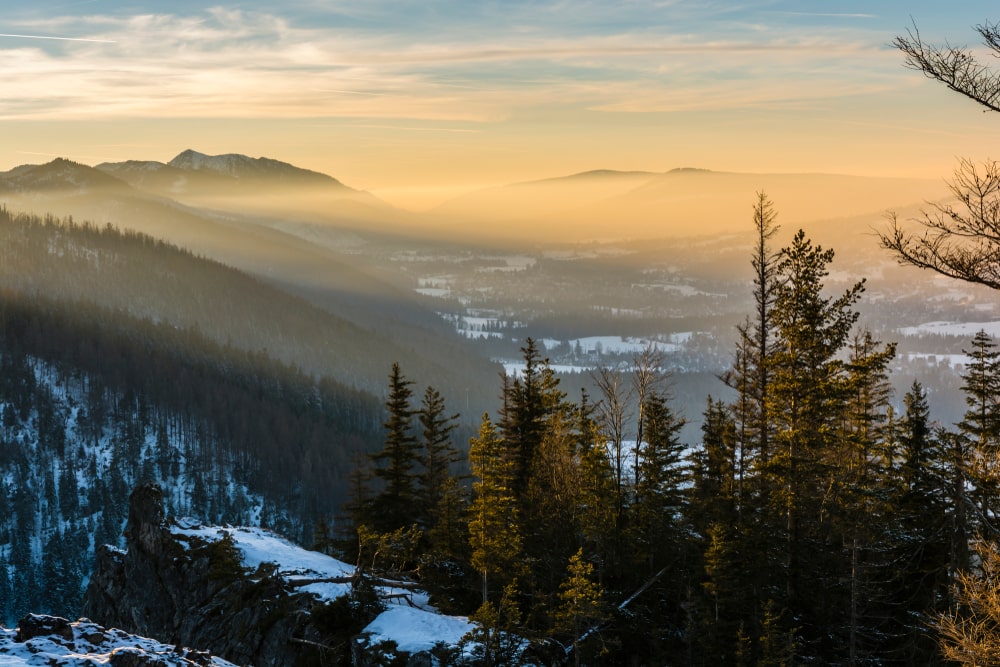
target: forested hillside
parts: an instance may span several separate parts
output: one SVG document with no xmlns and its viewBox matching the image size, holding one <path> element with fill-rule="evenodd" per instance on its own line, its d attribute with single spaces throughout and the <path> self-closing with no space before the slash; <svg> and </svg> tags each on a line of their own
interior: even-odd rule
<svg viewBox="0 0 1000 667">
<path fill-rule="evenodd" d="M 26 219 L 14 224 L 8 215 L 3 246 L 4 287 L 0 295 L 0 545 L 0 619 L 9 621 L 31 610 L 75 615 L 96 543 L 118 543 L 129 489 L 141 480 L 156 479 L 169 489 L 169 511 L 218 521 L 270 525 L 291 536 L 309 537 L 317 518 L 332 514 L 341 503 L 352 459 L 376 442 L 381 415 L 376 398 L 328 378 L 317 378 L 268 355 L 213 341 L 194 324 L 151 318 L 147 309 L 178 280 L 164 269 L 163 255 L 183 262 L 184 253 L 142 237 Z M 128 294 L 114 279 L 139 279 L 144 271 L 127 272 L 130 265 L 152 273 L 150 289 L 150 301 L 135 299 L 136 308 L 108 307 Z M 48 298 L 44 283 L 59 262 L 44 257 L 58 257 L 66 273 L 64 299 Z M 104 266 L 105 289 L 98 289 L 85 266 Z M 110 250 L 128 245 L 145 249 L 160 260 Z M 215 278 L 237 280 L 227 268 L 208 266 Z M 72 300 L 74 287 L 105 300 Z M 86 246 L 73 243 L 80 236 L 104 242 Z M 186 301 L 197 314 L 197 294 Z"/>
<path fill-rule="evenodd" d="M 304 239 L 282 227 L 295 227 L 293 213 L 203 210 L 136 188 L 101 170 L 61 159 L 42 165 L 26 165 L 0 174 L 0 195 L 7 210 L 0 218 L 12 218 L 18 231 L 4 247 L 22 273 L 9 277 L 16 285 L 30 281 L 40 289 L 79 294 L 114 307 L 126 307 L 185 326 L 197 322 L 215 340 L 255 350 L 266 348 L 272 356 L 373 392 L 380 388 L 385 374 L 384 358 L 408 358 L 412 367 L 436 385 L 456 390 L 470 386 L 469 377 L 492 378 L 499 368 L 475 354 L 408 285 L 399 284 L 399 275 L 350 252 L 339 252 L 325 245 L 329 237 L 352 236 L 333 224 L 321 234 L 313 230 Z M 476 395 L 474 382 L 470 399 L 482 406 L 493 396 Z M 275 203 L 297 201 L 296 190 L 275 199 Z M 244 190 L 262 193 L 261 186 L 244 183 Z M 23 229 L 27 220 L 35 220 L 35 232 Z M 25 244 L 32 233 L 39 242 Z M 111 226 L 122 233 L 106 234 Z M 73 219 L 90 224 L 66 224 Z"/>
<path fill-rule="evenodd" d="M 0 280 L 7 288 L 28 294 L 72 302 L 83 301 L 182 328 L 196 327 L 209 339 L 246 350 L 261 351 L 315 373 L 335 375 L 344 382 L 370 390 L 378 389 L 387 367 L 382 355 L 401 356 L 409 352 L 378 332 L 366 329 L 228 266 L 196 256 L 169 243 L 132 231 L 122 231 L 109 225 L 104 227 L 13 213 L 0 208 Z M 421 357 L 415 354 L 413 363 L 432 375 L 439 374 Z"/>
</svg>

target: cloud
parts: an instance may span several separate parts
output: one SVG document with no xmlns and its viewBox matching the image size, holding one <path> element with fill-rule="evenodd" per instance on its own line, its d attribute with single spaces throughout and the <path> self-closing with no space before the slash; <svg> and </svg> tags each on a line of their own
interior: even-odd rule
<svg viewBox="0 0 1000 667">
<path fill-rule="evenodd" d="M 72 16 L 24 21 L 16 27 L 25 35 L 67 35 L 56 40 L 38 40 L 38 46 L 0 40 L 0 67 L 4 73 L 4 94 L 0 99 L 0 118 L 312 118 L 337 117 L 482 123 L 503 119 L 526 110 L 558 107 L 623 112 L 783 104 L 870 90 L 888 80 L 879 70 L 885 48 L 851 32 L 802 33 L 791 37 L 777 32 L 748 33 L 728 28 L 708 34 L 679 30 L 655 30 L 633 24 L 586 30 L 590 15 L 608 15 L 603 3 L 584 3 L 572 31 L 563 31 L 540 20 L 533 25 L 515 8 L 506 23 L 459 29 L 477 17 L 461 18 L 430 35 L 396 27 L 383 31 L 340 26 L 335 21 L 307 28 L 283 16 L 218 7 L 192 15 L 161 14 Z M 675 5 L 667 3 L 655 11 L 671 12 Z"/>
<path fill-rule="evenodd" d="M 53 36 L 14 34 L 0 34 L 0 38 L 13 38 L 26 39 L 51 40 L 77 42 L 108 43 L 116 43 L 112 40 L 96 39 Z"/>
<path fill-rule="evenodd" d="M 877 18 L 877 14 L 861 13 L 820 12 L 788 11 L 775 12 L 775 13 L 788 16 L 809 17 L 832 18 L 849 18 L 872 19 Z"/>
</svg>

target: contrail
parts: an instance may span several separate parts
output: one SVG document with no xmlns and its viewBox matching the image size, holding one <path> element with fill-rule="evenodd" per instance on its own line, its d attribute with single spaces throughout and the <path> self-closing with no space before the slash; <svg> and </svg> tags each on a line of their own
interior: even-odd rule
<svg viewBox="0 0 1000 667">
<path fill-rule="evenodd" d="M 67 41 L 88 42 L 101 43 L 118 43 L 113 40 L 109 40 L 85 38 L 74 38 L 50 36 L 15 34 L 0 34 L 0 37 L 7 38 L 15 38 L 34 39 Z"/>
</svg>

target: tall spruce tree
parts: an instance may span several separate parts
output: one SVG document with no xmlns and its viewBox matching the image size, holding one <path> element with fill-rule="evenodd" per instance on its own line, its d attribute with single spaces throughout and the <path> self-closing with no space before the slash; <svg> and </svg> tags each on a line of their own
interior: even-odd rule
<svg viewBox="0 0 1000 667">
<path fill-rule="evenodd" d="M 438 522 L 437 512 L 448 489 L 452 473 L 452 466 L 463 458 L 452 442 L 452 433 L 457 427 L 458 414 L 447 415 L 444 399 L 438 391 L 432 387 L 427 387 L 424 393 L 421 405 L 417 415 L 421 430 L 420 448 L 418 458 L 422 469 L 417 478 L 417 493 L 420 512 L 420 522 L 425 530 L 432 530 Z"/>
<path fill-rule="evenodd" d="M 968 408 L 959 427 L 975 450 L 970 462 L 970 480 L 973 485 L 972 499 L 976 507 L 981 531 L 992 540 L 1000 531 L 993 518 L 999 509 L 997 499 L 1000 494 L 1000 463 L 998 459 L 1000 455 L 1000 352 L 995 351 L 996 345 L 983 329 L 973 337 L 971 350 L 964 350 L 971 360 L 962 376 L 966 403 Z"/>
<path fill-rule="evenodd" d="M 417 461 L 419 445 L 412 428 L 413 412 L 410 401 L 412 396 L 411 381 L 405 378 L 398 363 L 393 363 L 389 378 L 389 391 L 385 404 L 387 418 L 383 425 L 385 432 L 384 448 L 372 457 L 375 464 L 373 476 L 382 482 L 382 487 L 373 500 L 372 520 L 378 530 L 386 532 L 410 526 L 417 520 L 418 506 L 415 482 L 415 466 Z"/>
<path fill-rule="evenodd" d="M 773 434 L 775 426 L 770 416 L 773 366 L 772 358 L 778 348 L 776 337 L 775 308 L 780 286 L 787 277 L 780 275 L 781 253 L 773 249 L 771 242 L 781 228 L 775 222 L 777 216 L 772 202 L 765 193 L 759 191 L 753 208 L 754 240 L 751 261 L 753 272 L 752 285 L 753 315 L 737 328 L 739 337 L 736 357 L 732 368 L 723 375 L 723 381 L 737 392 L 739 396 L 735 412 L 738 422 L 741 448 L 765 465 L 769 459 Z"/>
<path fill-rule="evenodd" d="M 547 372 L 548 362 L 542 358 L 533 339 L 529 337 L 521 350 L 525 364 L 523 371 L 509 382 L 505 377 L 504 396 L 504 409 L 501 415 L 500 426 L 509 456 L 514 460 L 514 489 L 517 496 L 522 497 L 531 473 L 531 466 L 543 432 L 546 412 L 545 387 L 555 379 Z"/>
<path fill-rule="evenodd" d="M 681 441 L 679 434 L 685 423 L 675 414 L 662 393 L 653 393 L 647 396 L 645 410 L 645 442 L 640 444 L 640 473 L 630 514 L 633 536 L 630 542 L 634 560 L 651 575 L 669 562 L 679 561 L 678 552 L 684 543 L 682 521 L 686 516 L 686 489 L 689 477 L 687 470 L 683 464 L 685 447 Z"/>
<path fill-rule="evenodd" d="M 567 575 L 560 587 L 558 596 L 560 603 L 555 614 L 555 632 L 567 635 L 571 641 L 571 651 L 576 667 L 580 667 L 584 658 L 584 645 L 587 639 L 596 636 L 594 632 L 599 624 L 607 617 L 603 604 L 601 587 L 593 578 L 594 566 L 585 560 L 582 548 L 570 557 L 567 569 Z M 588 651 L 587 657 L 591 657 L 597 652 Z"/>
<path fill-rule="evenodd" d="M 817 654 L 842 650 L 829 628 L 844 621 L 834 617 L 848 607 L 840 577 L 845 567 L 827 545 L 841 539 L 828 491 L 840 466 L 835 438 L 837 424 L 845 403 L 845 359 L 840 355 L 860 314 L 853 309 L 864 289 L 864 281 L 854 284 L 838 297 L 824 295 L 824 282 L 834 251 L 813 245 L 800 230 L 781 254 L 778 270 L 779 285 L 774 302 L 773 321 L 777 348 L 772 356 L 771 393 L 769 416 L 775 427 L 774 448 L 764 469 L 772 517 L 784 520 L 773 525 L 772 544 L 784 543 L 776 557 L 768 559 L 774 573 L 780 573 L 780 589 L 775 591 L 774 602 L 780 605 L 772 617 L 796 622 L 798 630 L 815 642 L 808 647 Z"/>
<path fill-rule="evenodd" d="M 933 431 L 925 390 L 915 380 L 903 400 L 905 412 L 895 427 L 900 452 L 895 477 L 887 480 L 894 492 L 884 522 L 894 567 L 886 569 L 887 599 L 893 611 L 888 617 L 882 654 L 886 659 L 899 663 L 928 665 L 939 664 L 940 658 L 936 638 L 927 631 L 927 622 L 946 610 L 949 598 L 951 555 L 951 527 L 948 519 L 950 463 L 942 442 Z"/>
<path fill-rule="evenodd" d="M 513 490 L 515 462 L 506 456 L 503 440 L 487 414 L 484 413 L 478 435 L 470 440 L 469 459 L 473 477 L 473 497 L 469 512 L 469 536 L 471 551 L 471 565 L 481 576 L 483 603 L 488 602 L 491 582 L 495 578 L 501 580 L 492 584 L 496 589 L 511 581 L 517 572 L 516 562 L 521 553 L 521 539 L 516 500 Z"/>
<path fill-rule="evenodd" d="M 842 552 L 841 579 L 845 581 L 847 604 L 844 635 L 848 664 L 859 664 L 873 658 L 882 640 L 884 622 L 889 611 L 885 581 L 891 577 L 893 552 L 890 546 L 895 534 L 885 521 L 872 521 L 871 517 L 888 517 L 894 502 L 892 484 L 887 482 L 894 474 L 893 448 L 889 438 L 891 388 L 888 377 L 888 365 L 895 355 L 895 344 L 883 345 L 868 332 L 854 334 L 849 346 L 844 382 L 845 393 L 842 411 L 840 436 L 835 439 L 828 496 L 832 499 L 830 513 L 837 524 L 832 530 L 841 536 Z"/>
<path fill-rule="evenodd" d="M 642 654 L 647 661 L 659 663 L 683 648 L 690 638 L 685 637 L 688 621 L 687 606 L 693 581 L 701 579 L 701 573 L 694 571 L 692 541 L 689 536 L 687 503 L 690 475 L 684 460 L 685 448 L 679 437 L 684 422 L 672 409 L 662 391 L 647 394 L 644 412 L 644 441 L 640 446 L 638 482 L 630 508 L 626 544 L 631 584 L 637 586 L 646 581 L 653 581 L 644 593 L 631 604 L 630 613 L 634 615 L 631 630 L 647 640 L 647 650 Z M 655 576 L 666 569 L 668 576 Z"/>
</svg>

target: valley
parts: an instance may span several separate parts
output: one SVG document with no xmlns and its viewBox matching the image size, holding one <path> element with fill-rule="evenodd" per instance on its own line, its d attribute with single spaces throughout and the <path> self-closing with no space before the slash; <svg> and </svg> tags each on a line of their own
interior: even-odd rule
<svg viewBox="0 0 1000 667">
<path fill-rule="evenodd" d="M 750 310 L 750 211 L 755 191 L 765 191 L 773 201 L 784 240 L 801 226 L 815 241 L 837 252 L 830 288 L 866 277 L 862 325 L 882 340 L 900 343 L 893 380 L 903 389 L 913 380 L 953 387 L 960 353 L 971 337 L 954 328 L 926 328 L 931 322 L 988 323 L 1000 318 L 998 301 L 990 291 L 957 284 L 898 264 L 878 245 L 875 231 L 884 228 L 887 210 L 913 217 L 924 202 L 945 196 L 942 185 L 917 179 L 867 179 L 829 175 L 735 174 L 681 168 L 661 174 L 604 170 L 483 190 L 422 214 L 405 212 L 331 177 L 271 159 L 234 155 L 210 156 L 187 149 L 167 164 L 142 160 L 86 166 L 61 160 L 0 173 L 0 201 L 13 209 L 68 216 L 149 234 L 242 270 L 355 326 L 369 352 L 350 352 L 331 364 L 318 358 L 320 329 L 304 338 L 281 335 L 251 343 L 311 372 L 331 374 L 376 394 L 384 384 L 385 359 L 391 357 L 468 407 L 467 424 L 496 400 L 478 388 L 517 361 L 526 337 L 542 341 L 545 355 L 573 386 L 588 386 L 588 375 L 600 366 L 627 367 L 638 349 L 653 342 L 664 354 L 680 396 L 691 396 L 684 383 L 722 373 L 730 365 L 736 328 Z M 958 402 L 938 406 L 935 417 L 947 425 L 961 417 Z M 702 407 L 700 398 L 682 410 L 695 427 Z M 216 340 L 237 340 L 235 329 L 217 329 Z"/>
<path fill-rule="evenodd" d="M 0 173 L 0 337 L 8 381 L 0 390 L 0 489 L 17 489 L 0 524 L 0 610 L 9 624 L 28 610 L 74 614 L 102 544 L 121 545 L 126 490 L 151 478 L 165 485 L 167 512 L 271 528 L 332 554 L 364 553 L 365 538 L 403 550 L 414 547 L 389 524 L 392 514 L 375 504 L 386 490 L 374 481 L 400 382 L 425 400 L 401 412 L 454 449 L 443 470 L 459 481 L 473 469 L 490 413 L 502 424 L 523 382 L 540 382 L 560 420 L 577 411 L 603 426 L 573 436 L 603 438 L 595 450 L 620 493 L 640 481 L 640 408 L 634 383 L 643 367 L 655 376 L 664 428 L 674 458 L 663 469 L 677 475 L 699 456 L 712 432 L 713 406 L 735 400 L 737 389 L 721 379 L 734 373 L 740 330 L 754 311 L 752 197 L 739 201 L 753 176 L 682 170 L 661 174 L 601 172 L 495 189 L 424 214 L 404 212 L 331 178 L 271 159 L 206 155 L 187 150 L 169 163 L 134 161 L 91 167 L 62 159 Z M 923 205 L 910 199 L 925 183 L 769 175 L 758 179 L 777 188 L 798 188 L 787 217 L 778 199 L 773 247 L 787 247 L 798 229 L 836 254 L 822 278 L 824 294 L 836 295 L 864 278 L 850 340 L 830 363 L 851 369 L 859 345 L 898 344 L 886 366 L 885 409 L 907 414 L 915 381 L 927 392 L 930 425 L 948 428 L 964 419 L 963 373 L 976 363 L 971 341 L 980 329 L 1000 334 L 1000 301 L 994 291 L 955 283 L 896 263 L 876 240 L 889 209 L 913 217 Z M 468 615 L 476 576 L 464 562 L 467 536 L 453 549 L 428 553 L 421 578 L 437 605 Z M 684 223 L 653 226 L 653 209 L 672 211 L 678 197 L 718 208 L 712 222 L 676 208 Z M 570 505 L 529 506 L 542 545 L 549 521 L 587 500 L 574 494 Z M 811 218 L 805 203 L 843 187 L 858 187 Z M 598 222 L 614 203 L 623 207 L 615 238 L 600 238 Z M 539 554 L 550 580 L 572 539 Z M 470 497 L 467 483 L 460 481 L 439 499 L 464 508 Z M 642 581 L 619 572 L 614 593 L 621 600 Z M 883 207 L 857 212 L 885 188 Z M 357 517 L 364 511 L 378 531 L 368 535 Z M 592 520 L 584 513 L 564 517 L 564 525 Z M 565 463 L 584 475 L 582 453 Z M 438 389 L 437 413 L 424 412 Z M 388 377 L 397 362 L 405 379 Z"/>
</svg>

